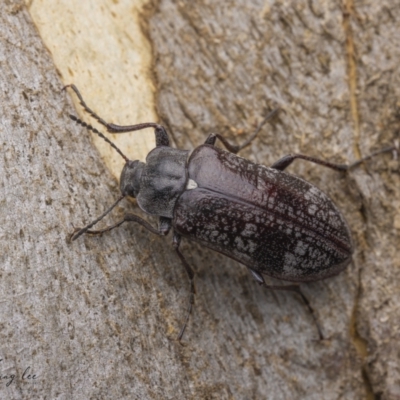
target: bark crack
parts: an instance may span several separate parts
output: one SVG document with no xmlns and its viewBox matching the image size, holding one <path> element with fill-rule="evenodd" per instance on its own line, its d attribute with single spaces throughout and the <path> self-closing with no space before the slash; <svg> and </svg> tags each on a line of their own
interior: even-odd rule
<svg viewBox="0 0 400 400">
<path fill-rule="evenodd" d="M 361 158 L 361 154 L 359 146 L 360 132 L 360 122 L 358 106 L 357 89 L 357 66 L 356 61 L 354 39 L 351 24 L 351 18 L 355 13 L 353 0 L 343 0 L 343 26 L 346 38 L 345 42 L 345 46 L 347 62 L 347 68 L 348 82 L 350 94 L 350 107 L 354 128 L 354 145 L 353 149 L 357 159 Z"/>
<path fill-rule="evenodd" d="M 353 149 L 356 159 L 361 159 L 360 144 L 360 120 L 358 99 L 357 95 L 358 81 L 356 51 L 351 23 L 352 18 L 356 15 L 354 4 L 354 0 L 343 0 L 343 27 L 345 35 L 345 47 L 347 63 L 347 73 L 350 96 L 350 107 L 354 130 L 354 142 Z M 362 294 L 361 279 L 362 270 L 360 267 L 359 275 L 358 289 L 351 319 L 350 332 L 354 346 L 362 361 L 361 373 L 366 393 L 366 399 L 371 400 L 376 399 L 373 389 L 373 384 L 370 379 L 368 371 L 365 363 L 368 356 L 368 341 L 361 336 L 357 329 L 357 312 Z M 365 233 L 362 235 L 365 240 Z"/>
<path fill-rule="evenodd" d="M 357 309 L 358 309 L 362 293 L 361 282 L 361 267 L 358 272 L 358 288 L 353 309 L 350 324 L 350 336 L 352 339 L 353 344 L 356 350 L 362 361 L 361 374 L 365 389 L 366 393 L 366 400 L 375 400 L 376 398 L 373 389 L 373 384 L 370 379 L 368 371 L 365 362 L 368 356 L 368 344 L 367 340 L 362 337 L 359 333 L 357 329 Z"/>
</svg>

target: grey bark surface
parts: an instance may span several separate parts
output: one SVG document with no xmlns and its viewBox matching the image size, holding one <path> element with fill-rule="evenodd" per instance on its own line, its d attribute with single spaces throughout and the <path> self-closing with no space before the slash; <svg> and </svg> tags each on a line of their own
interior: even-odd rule
<svg viewBox="0 0 400 400">
<path fill-rule="evenodd" d="M 219 132 L 240 145 L 265 113 L 277 104 L 283 111 L 242 154 L 259 163 L 269 165 L 285 154 L 296 152 L 344 163 L 350 162 L 398 138 L 399 122 L 399 74 L 396 66 L 399 55 L 399 4 L 366 2 L 354 9 L 352 3 L 295 1 L 273 2 L 239 0 L 220 3 L 201 1 L 194 4 L 165 0 L 160 2 L 148 29 L 154 46 L 159 111 L 179 147 L 190 148 L 201 144 L 210 132 Z M 379 158 L 346 176 L 298 160 L 288 170 L 310 180 L 328 193 L 343 211 L 351 227 L 356 250 L 353 263 L 346 272 L 332 279 L 303 286 L 313 305 L 328 341 L 315 343 L 315 328 L 296 297 L 291 294 L 269 293 L 256 286 L 242 266 L 202 251 L 207 260 L 199 264 L 195 316 L 186 338 L 190 344 L 194 334 L 197 342 L 214 330 L 213 340 L 208 344 L 209 361 L 218 360 L 218 373 L 211 367 L 208 376 L 218 376 L 213 390 L 222 397 L 247 398 L 400 398 L 400 373 L 399 308 L 400 302 L 399 165 L 389 157 Z M 197 365 L 192 354 L 187 372 L 199 385 L 197 395 L 201 398 L 210 386 L 209 379 L 199 378 Z M 208 314 L 218 325 L 208 323 L 201 314 Z"/>
<path fill-rule="evenodd" d="M 102 237 L 84 237 L 71 244 L 67 239 L 74 226 L 93 220 L 118 197 L 118 187 L 91 144 L 87 132 L 72 123 L 67 116 L 74 110 L 52 63 L 22 4 L 0 2 L 0 64 L 1 206 L 1 298 L 0 398 L 80 399 L 94 398 L 127 399 L 213 399 L 288 398 L 327 399 L 400 398 L 400 245 L 400 182 L 398 161 L 385 154 L 346 176 L 298 161 L 289 170 L 313 182 L 330 195 L 345 214 L 351 228 L 356 249 L 353 263 L 339 277 L 301 286 L 314 307 L 326 339 L 320 342 L 311 317 L 296 294 L 270 292 L 257 285 L 244 266 L 195 244 L 184 242 L 181 250 L 197 271 L 195 307 L 182 346 L 170 338 L 176 337 L 185 314 L 189 292 L 188 279 L 168 239 L 156 237 L 137 225 L 125 226 Z M 282 112 L 241 155 L 268 166 L 286 153 L 299 152 L 341 162 L 355 161 L 358 147 L 363 155 L 392 142 L 399 131 L 399 12 L 391 3 L 366 3 L 356 10 L 335 3 L 281 2 L 267 5 L 261 2 L 197 2 L 193 5 L 165 0 L 153 5 L 144 19 L 144 27 L 153 41 L 155 78 L 158 86 L 159 111 L 177 146 L 190 149 L 202 143 L 210 132 L 218 132 L 240 143 L 270 107 L 282 106 Z M 125 209 L 141 214 L 136 206 L 125 202 L 102 225 L 120 218 Z"/>
</svg>

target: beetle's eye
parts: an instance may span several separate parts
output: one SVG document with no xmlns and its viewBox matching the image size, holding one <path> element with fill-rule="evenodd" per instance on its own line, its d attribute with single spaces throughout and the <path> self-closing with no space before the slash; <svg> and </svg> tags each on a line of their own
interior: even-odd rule
<svg viewBox="0 0 400 400">
<path fill-rule="evenodd" d="M 125 186 L 125 194 L 131 197 L 135 197 L 134 188 L 132 184 L 129 184 Z"/>
</svg>

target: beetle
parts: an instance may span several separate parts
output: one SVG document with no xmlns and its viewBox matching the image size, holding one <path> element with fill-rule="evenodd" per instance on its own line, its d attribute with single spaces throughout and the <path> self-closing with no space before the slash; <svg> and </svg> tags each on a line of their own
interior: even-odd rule
<svg viewBox="0 0 400 400">
<path fill-rule="evenodd" d="M 341 212 L 327 195 L 311 183 L 284 171 L 295 159 L 301 159 L 339 171 L 347 171 L 375 155 L 396 150 L 396 146 L 387 147 L 349 165 L 333 163 L 301 154 L 288 154 L 268 167 L 251 162 L 235 155 L 253 140 L 266 122 L 277 113 L 277 109 L 268 114 L 245 143 L 235 147 L 219 134 L 210 134 L 204 144 L 191 151 L 172 148 L 165 127 L 156 123 L 145 123 L 123 126 L 107 123 L 87 106 L 75 85 L 66 85 L 75 92 L 84 110 L 112 133 L 123 133 L 154 127 L 156 146 L 146 157 L 146 163 L 129 160 L 113 143 L 94 127 L 70 114 L 71 119 L 97 134 L 111 145 L 126 161 L 120 177 L 120 198 L 98 218 L 83 228 L 74 230 L 70 240 L 75 240 L 85 233 L 97 235 L 105 233 L 127 222 L 136 222 L 155 234 L 165 236 L 173 229 L 173 246 L 187 273 L 190 283 L 190 301 L 185 321 L 178 335 L 178 342 L 182 339 L 194 302 L 194 272 L 179 249 L 181 237 L 185 237 L 231 258 L 245 265 L 259 284 L 271 289 L 290 290 L 299 293 L 315 320 L 321 340 L 323 336 L 311 306 L 299 287 L 299 282 L 312 282 L 330 277 L 343 271 L 351 261 L 354 248 L 349 227 Z M 159 217 L 159 227 L 155 228 L 139 216 L 128 213 L 116 224 L 100 230 L 90 229 L 103 218 L 125 197 L 134 197 L 143 212 Z M 289 285 L 266 285 L 262 274 L 294 283 Z M 228 151 L 215 147 L 218 138 Z"/>
</svg>

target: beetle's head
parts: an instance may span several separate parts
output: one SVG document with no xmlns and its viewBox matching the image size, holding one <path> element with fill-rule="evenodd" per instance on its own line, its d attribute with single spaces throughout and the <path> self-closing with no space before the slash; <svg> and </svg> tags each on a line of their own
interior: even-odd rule
<svg viewBox="0 0 400 400">
<path fill-rule="evenodd" d="M 136 197 L 138 195 L 140 188 L 140 182 L 143 169 L 145 163 L 141 162 L 137 160 L 134 161 L 128 160 L 125 165 L 121 173 L 120 178 L 120 186 L 121 194 L 124 196 Z"/>
<path fill-rule="evenodd" d="M 144 163 L 137 160 L 133 161 L 128 159 L 114 143 L 113 143 L 99 131 L 97 129 L 76 117 L 70 114 L 70 118 L 77 123 L 85 127 L 103 139 L 113 148 L 117 151 L 126 162 L 120 176 L 120 186 L 121 194 L 111 207 L 98 218 L 84 228 L 78 230 L 71 235 L 71 240 L 75 240 L 80 236 L 86 232 L 93 226 L 111 212 L 125 196 L 135 197 L 139 194 L 140 184 Z M 76 87 L 72 85 L 71 86 L 81 100 L 81 103 L 87 111 L 90 111 L 84 103 Z M 90 112 L 95 118 L 105 126 L 110 127 L 101 120 L 92 112 Z"/>
</svg>

